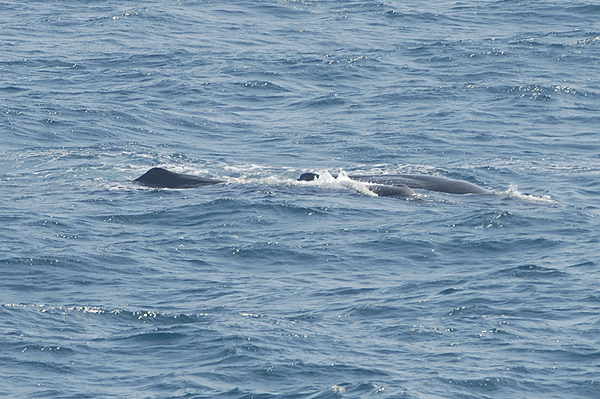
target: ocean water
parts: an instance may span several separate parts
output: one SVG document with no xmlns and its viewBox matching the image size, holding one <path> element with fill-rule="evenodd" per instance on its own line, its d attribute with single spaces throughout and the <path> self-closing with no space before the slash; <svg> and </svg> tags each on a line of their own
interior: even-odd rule
<svg viewBox="0 0 600 399">
<path fill-rule="evenodd" d="M 0 393 L 8 398 L 600 398 L 600 129 L 600 6 L 595 1 L 334 1 L 48 1 L 0 1 Z M 344 174 L 423 174 L 465 180 L 493 190 L 493 195 L 456 195 L 423 191 L 405 199 L 376 197 L 364 185 L 342 178 Z M 203 177 L 226 180 L 225 184 L 188 190 L 143 188 L 131 181 L 155 166 Z M 307 170 L 342 175 L 313 182 L 295 181 Z"/>
</svg>

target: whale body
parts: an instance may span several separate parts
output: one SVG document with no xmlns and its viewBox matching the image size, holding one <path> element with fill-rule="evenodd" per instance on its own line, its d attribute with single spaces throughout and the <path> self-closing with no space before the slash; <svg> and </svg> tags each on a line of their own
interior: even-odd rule
<svg viewBox="0 0 600 399">
<path fill-rule="evenodd" d="M 370 184 L 367 188 L 379 195 L 388 196 L 393 196 L 412 195 L 414 192 L 410 189 L 418 189 L 456 194 L 490 194 L 489 190 L 465 181 L 433 176 L 423 175 L 349 175 L 350 179 Z M 309 172 L 302 174 L 298 180 L 307 181 L 311 181 L 319 178 L 318 174 Z M 398 187 L 402 189 L 395 193 L 393 192 L 392 187 Z"/>
<path fill-rule="evenodd" d="M 413 189 L 419 189 L 456 194 L 484 194 L 489 193 L 489 190 L 465 181 L 426 175 L 362 175 L 360 176 L 350 176 L 351 179 L 367 183 L 372 183 L 395 186 L 406 186 Z"/>
<path fill-rule="evenodd" d="M 465 181 L 425 175 L 350 175 L 350 179 L 366 183 L 369 190 L 380 196 L 403 197 L 414 195 L 413 189 L 418 189 L 456 194 L 487 194 L 491 191 Z M 148 187 L 185 189 L 225 183 L 221 180 L 204 178 L 172 172 L 161 168 L 153 168 L 133 181 Z M 318 178 L 318 174 L 309 172 L 301 175 L 298 181 L 312 181 Z"/>
<path fill-rule="evenodd" d="M 372 192 L 379 196 L 396 197 L 405 197 L 413 195 L 414 191 L 406 185 L 399 185 L 395 186 L 391 185 L 381 185 L 369 185 L 367 188 Z"/>
<path fill-rule="evenodd" d="M 201 178 L 194 176 L 176 173 L 160 168 L 152 168 L 143 175 L 133 181 L 148 187 L 159 188 L 174 188 L 181 189 L 194 188 L 202 186 L 213 185 L 225 182 L 224 181 L 213 179 Z"/>
</svg>

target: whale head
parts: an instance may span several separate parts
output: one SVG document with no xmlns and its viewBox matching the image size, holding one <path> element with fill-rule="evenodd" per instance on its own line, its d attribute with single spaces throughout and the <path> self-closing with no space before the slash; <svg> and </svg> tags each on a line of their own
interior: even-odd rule
<svg viewBox="0 0 600 399">
<path fill-rule="evenodd" d="M 310 172 L 308 173 L 303 173 L 298 180 L 299 181 L 313 181 L 319 177 L 319 175 L 315 173 Z"/>
</svg>

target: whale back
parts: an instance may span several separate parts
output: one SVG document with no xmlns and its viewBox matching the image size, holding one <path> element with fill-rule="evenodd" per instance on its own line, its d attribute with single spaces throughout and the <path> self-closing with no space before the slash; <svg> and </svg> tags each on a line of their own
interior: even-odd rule
<svg viewBox="0 0 600 399">
<path fill-rule="evenodd" d="M 368 189 L 379 196 L 394 197 L 407 197 L 413 195 L 414 191 L 405 185 L 398 185 L 394 186 L 390 185 L 369 185 Z"/>
<path fill-rule="evenodd" d="M 179 189 L 194 188 L 202 186 L 218 184 L 224 182 L 220 180 L 201 178 L 194 176 L 176 173 L 160 168 L 152 168 L 143 175 L 133 181 L 148 187 L 159 188 L 175 188 Z"/>
<path fill-rule="evenodd" d="M 426 175 L 360 175 L 358 176 L 350 176 L 351 179 L 367 183 L 373 183 L 394 186 L 406 186 L 413 189 L 419 189 L 456 194 L 485 194 L 490 192 L 486 189 L 465 181 Z"/>
<path fill-rule="evenodd" d="M 414 189 L 419 189 L 456 194 L 488 194 L 490 191 L 474 184 L 465 181 L 426 175 L 351 175 L 350 178 L 361 182 L 382 185 L 386 187 L 401 187 L 401 190 Z M 309 172 L 301 175 L 298 181 L 311 181 L 316 179 L 320 176 L 315 173 Z M 377 189 L 376 186 L 370 186 L 371 191 L 379 190 L 383 193 L 387 190 L 391 193 L 390 189 L 381 188 Z M 408 194 L 401 195 L 412 195 L 412 191 Z"/>
</svg>

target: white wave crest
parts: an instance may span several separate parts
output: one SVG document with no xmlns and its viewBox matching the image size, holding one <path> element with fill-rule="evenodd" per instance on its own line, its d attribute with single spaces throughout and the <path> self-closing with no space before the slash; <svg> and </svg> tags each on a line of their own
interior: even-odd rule
<svg viewBox="0 0 600 399">
<path fill-rule="evenodd" d="M 316 173 L 320 176 L 312 182 L 302 182 L 305 184 L 314 185 L 326 189 L 348 189 L 365 195 L 374 196 L 378 196 L 368 188 L 369 185 L 365 183 L 350 179 L 346 172 L 341 169 L 339 174 L 337 177 L 332 175 L 327 171 L 319 171 Z"/>
<path fill-rule="evenodd" d="M 537 196 L 530 194 L 524 194 L 519 191 L 516 184 L 510 183 L 507 191 L 501 192 L 498 194 L 506 195 L 512 198 L 516 198 L 525 201 L 535 203 L 551 204 L 555 204 L 557 202 L 551 198 L 550 195 Z"/>
</svg>

